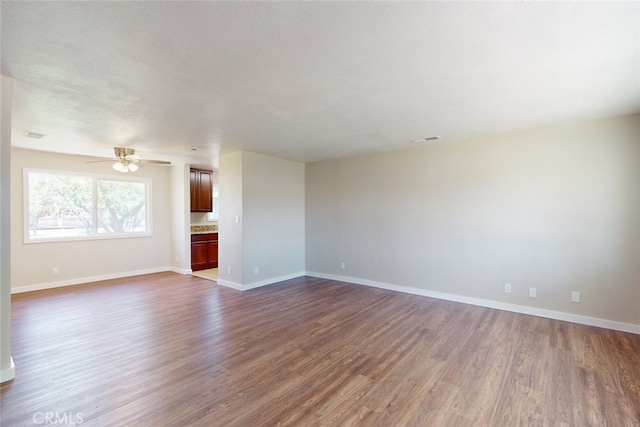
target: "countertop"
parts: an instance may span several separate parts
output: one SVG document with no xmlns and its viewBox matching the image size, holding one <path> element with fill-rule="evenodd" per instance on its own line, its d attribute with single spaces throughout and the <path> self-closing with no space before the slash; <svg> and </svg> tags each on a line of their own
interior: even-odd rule
<svg viewBox="0 0 640 427">
<path fill-rule="evenodd" d="M 190 229 L 192 235 L 195 234 L 204 234 L 217 233 L 218 229 L 217 225 L 192 225 Z"/>
</svg>

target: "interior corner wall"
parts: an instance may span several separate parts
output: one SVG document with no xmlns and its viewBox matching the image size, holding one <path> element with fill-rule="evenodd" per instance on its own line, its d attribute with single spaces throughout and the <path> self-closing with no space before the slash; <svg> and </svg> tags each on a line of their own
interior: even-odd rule
<svg viewBox="0 0 640 427">
<path fill-rule="evenodd" d="M 111 163 L 86 163 L 83 157 L 49 152 L 12 148 L 11 204 L 11 249 L 12 293 L 54 287 L 138 274 L 170 270 L 170 173 L 168 168 L 160 166 L 143 166 L 136 173 L 137 177 L 152 178 L 153 236 L 144 237 L 56 242 L 24 243 L 23 186 L 23 172 L 25 168 L 122 176 L 111 168 Z M 52 267 L 59 268 L 59 275 L 52 276 Z"/>
<path fill-rule="evenodd" d="M 1 97 L 0 106 L 0 383 L 13 379 L 15 375 L 15 366 L 11 356 L 11 221 L 11 123 L 12 79 L 1 74 L 0 93 Z"/>
<path fill-rule="evenodd" d="M 464 141 L 446 141 L 402 150 L 306 164 L 306 271 L 408 288 L 540 309 L 640 326 L 640 114 Z M 571 291 L 581 291 L 581 303 L 570 302 Z M 537 287 L 537 298 L 528 298 L 528 287 Z M 512 284 L 512 294 L 504 294 L 504 283 Z"/>
<path fill-rule="evenodd" d="M 303 163 L 286 160 L 244 151 L 242 159 L 243 175 L 243 210 L 244 214 L 243 231 L 244 284 L 271 282 L 304 275 L 305 269 L 305 167 Z"/>
<path fill-rule="evenodd" d="M 189 165 L 182 163 L 170 165 L 170 201 L 171 213 L 170 218 L 171 230 L 170 239 L 171 243 L 170 258 L 170 264 L 173 271 L 188 275 L 191 271 L 190 232 L 189 224 L 190 212 L 190 194 Z"/>
<path fill-rule="evenodd" d="M 219 170 L 218 174 L 219 184 L 219 256 L 218 260 L 219 270 L 219 283 L 224 284 L 233 284 L 241 287 L 243 280 L 243 229 L 242 225 L 243 217 L 243 173 L 242 163 L 243 153 L 238 151 L 219 155 Z"/>
<path fill-rule="evenodd" d="M 219 278 L 218 283 L 240 289 L 246 289 L 304 275 L 305 267 L 305 164 L 249 152 L 235 152 L 221 155 L 219 161 L 220 214 L 219 223 Z"/>
</svg>

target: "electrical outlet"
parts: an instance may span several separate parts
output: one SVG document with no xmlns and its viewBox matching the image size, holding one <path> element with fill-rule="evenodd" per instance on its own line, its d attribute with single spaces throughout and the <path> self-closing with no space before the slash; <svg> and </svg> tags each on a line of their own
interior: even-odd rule
<svg viewBox="0 0 640 427">
<path fill-rule="evenodd" d="M 57 267 L 53 267 L 52 270 L 52 276 L 58 276 L 60 273 L 59 268 Z"/>
<path fill-rule="evenodd" d="M 537 288 L 533 287 L 530 287 L 529 290 L 529 297 L 532 298 L 537 298 Z"/>
<path fill-rule="evenodd" d="M 504 286 L 504 292 L 507 293 L 511 293 L 512 291 L 512 285 L 509 283 L 505 283 Z"/>
<path fill-rule="evenodd" d="M 259 267 L 254 267 L 254 275 L 259 275 Z"/>
<path fill-rule="evenodd" d="M 346 270 L 346 266 L 345 262 L 341 262 L 340 265 L 340 269 L 342 270 Z"/>
<path fill-rule="evenodd" d="M 229 266 L 227 269 L 227 274 L 230 275 L 232 274 L 232 267 Z"/>
<path fill-rule="evenodd" d="M 575 303 L 580 303 L 581 301 L 581 293 L 578 291 L 572 291 L 571 294 L 571 301 Z"/>
</svg>

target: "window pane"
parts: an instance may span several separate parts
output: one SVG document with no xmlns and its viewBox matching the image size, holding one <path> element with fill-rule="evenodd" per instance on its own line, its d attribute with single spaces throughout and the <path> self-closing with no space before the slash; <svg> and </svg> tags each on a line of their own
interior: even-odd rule
<svg viewBox="0 0 640 427">
<path fill-rule="evenodd" d="M 92 179 L 88 177 L 40 172 L 29 172 L 29 235 L 31 239 L 57 237 L 82 236 L 91 234 L 93 228 L 92 221 L 93 215 L 92 204 Z"/>
<path fill-rule="evenodd" d="M 115 180 L 109 180 L 99 179 L 97 182 L 97 233 L 125 233 L 146 232 L 146 184 L 143 182 L 135 182 Z"/>
<path fill-rule="evenodd" d="M 212 210 L 212 215 L 211 215 L 213 219 L 218 220 L 219 216 L 219 211 L 218 207 L 219 199 L 219 189 L 218 185 L 214 185 L 213 188 Z"/>
</svg>

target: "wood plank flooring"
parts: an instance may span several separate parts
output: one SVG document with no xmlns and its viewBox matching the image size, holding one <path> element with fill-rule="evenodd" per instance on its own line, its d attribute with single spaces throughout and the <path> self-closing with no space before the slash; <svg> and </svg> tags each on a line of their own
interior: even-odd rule
<svg viewBox="0 0 640 427">
<path fill-rule="evenodd" d="M 46 415 L 83 426 L 449 426 L 640 426 L 640 335 L 636 335 L 315 278 L 300 278 L 245 292 L 224 288 L 204 279 L 167 272 L 13 296 L 13 356 L 18 370 L 16 379 L 1 386 L 2 427 L 42 425 Z"/>
</svg>

